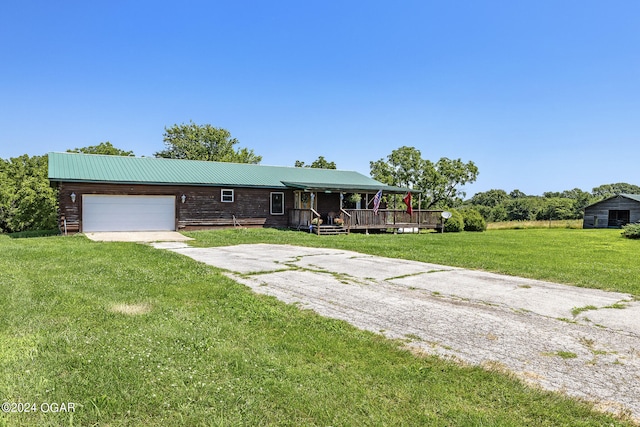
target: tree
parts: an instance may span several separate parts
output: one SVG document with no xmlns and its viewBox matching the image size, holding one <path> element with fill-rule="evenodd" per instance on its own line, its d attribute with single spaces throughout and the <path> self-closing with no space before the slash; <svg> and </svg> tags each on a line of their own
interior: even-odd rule
<svg viewBox="0 0 640 427">
<path fill-rule="evenodd" d="M 91 146 L 80 148 L 70 149 L 66 151 L 72 153 L 95 154 L 105 155 L 128 156 L 132 156 L 134 155 L 133 151 L 127 151 L 119 149 L 115 147 L 108 141 L 102 142 L 96 146 Z"/>
<path fill-rule="evenodd" d="M 595 197 L 600 198 L 605 198 L 625 193 L 628 194 L 640 194 L 640 188 L 639 186 L 626 183 L 616 183 L 614 184 L 608 184 L 593 188 L 592 192 Z"/>
<path fill-rule="evenodd" d="M 425 180 L 424 175 L 425 168 L 432 168 L 431 164 L 422 159 L 420 151 L 413 147 L 404 146 L 392 151 L 393 152 L 387 156 L 387 160 L 381 159 L 374 162 L 370 162 L 370 173 L 373 178 L 385 184 L 395 186 L 405 187 L 411 189 L 421 189 L 422 185 Z M 399 201 L 400 197 L 392 196 L 395 198 L 394 205 Z M 387 203 L 391 203 L 388 196 L 386 196 Z"/>
<path fill-rule="evenodd" d="M 506 209 L 503 203 L 492 208 L 489 213 L 488 217 L 486 217 L 490 222 L 494 222 L 507 221 L 508 219 L 508 214 Z"/>
<path fill-rule="evenodd" d="M 584 208 L 597 200 L 588 192 L 586 192 L 578 188 L 575 188 L 571 190 L 565 190 L 559 193 L 555 193 L 547 192 L 543 193 L 545 197 L 556 197 L 570 199 L 573 201 L 573 211 L 571 219 L 575 219 L 582 218 L 584 214 Z"/>
<path fill-rule="evenodd" d="M 426 169 L 427 180 L 423 185 L 423 197 L 427 197 L 426 209 L 438 205 L 452 205 L 461 203 L 463 198 L 466 194 L 458 187 L 475 181 L 479 172 L 477 166 L 471 161 L 463 163 L 461 159 L 452 160 L 447 158 L 441 158 L 432 169 Z"/>
<path fill-rule="evenodd" d="M 509 199 L 509 195 L 504 190 L 496 189 L 492 189 L 485 192 L 480 192 L 475 194 L 470 200 L 471 204 L 484 206 L 492 208 L 499 205 L 505 201 Z"/>
<path fill-rule="evenodd" d="M 56 227 L 57 217 L 57 191 L 50 187 L 48 179 L 48 156 L 36 156 L 30 157 L 26 154 L 6 161 L 2 160 L 0 164 L 0 220 L 0 226 L 3 232 L 17 232 L 26 230 L 51 229 Z"/>
<path fill-rule="evenodd" d="M 9 163 L 3 159 L 0 159 L 0 232 L 8 230 L 8 226 L 7 222 L 11 204 L 12 196 L 15 192 L 14 183 L 9 179 L 7 169 L 8 171 Z"/>
<path fill-rule="evenodd" d="M 310 165 L 305 165 L 304 161 L 296 160 L 294 167 L 320 168 L 318 169 L 337 169 L 335 162 L 330 162 L 325 159 L 324 156 L 319 156 L 317 160 L 316 160 Z"/>
<path fill-rule="evenodd" d="M 393 151 L 387 158 L 370 163 L 371 176 L 375 179 L 389 185 L 399 186 L 422 191 L 424 204 L 427 209 L 436 206 L 456 206 L 464 195 L 458 186 L 474 182 L 479 171 L 473 162 L 463 163 L 461 159 L 452 160 L 447 158 L 442 158 L 436 163 L 423 159 L 419 150 L 413 147 L 404 146 Z"/>
<path fill-rule="evenodd" d="M 568 198 L 558 197 L 552 197 L 550 198 L 545 198 L 542 207 L 537 213 L 536 218 L 539 220 L 558 220 L 575 219 L 575 205 L 576 201 Z"/>
<path fill-rule="evenodd" d="M 505 203 L 505 209 L 507 213 L 507 219 L 513 221 L 534 220 L 538 210 L 534 199 L 530 197 L 515 197 Z"/>
<path fill-rule="evenodd" d="M 509 197 L 513 199 L 522 198 L 526 198 L 527 196 L 526 194 L 518 189 L 515 189 L 509 193 Z"/>
<path fill-rule="evenodd" d="M 253 151 L 246 148 L 235 150 L 234 146 L 240 142 L 236 138 L 231 137 L 229 130 L 214 127 L 209 124 L 198 125 L 192 121 L 188 124 L 175 125 L 170 128 L 165 127 L 164 142 L 166 149 L 155 153 L 155 157 L 181 159 L 257 164 L 262 160 L 261 156 L 255 155 Z"/>
<path fill-rule="evenodd" d="M 426 161 L 422 159 L 420 151 L 413 147 L 404 146 L 392 151 L 393 152 L 387 156 L 387 160 L 383 159 L 374 162 L 370 162 L 370 173 L 373 178 L 385 184 L 390 185 L 411 188 L 420 188 L 425 180 L 424 177 L 425 169 L 433 167 L 428 165 Z"/>
<path fill-rule="evenodd" d="M 514 190 L 509 194 L 502 190 L 491 190 L 475 194 L 467 203 L 474 207 L 487 221 L 494 222 L 509 220 L 556 220 L 577 219 L 583 216 L 584 207 L 590 204 L 593 200 L 590 193 L 575 188 L 559 192 L 544 192 L 543 197 L 537 196 L 528 196 L 520 190 Z"/>
<path fill-rule="evenodd" d="M 49 184 L 48 180 L 33 176 L 22 181 L 16 192 L 9 218 L 8 225 L 9 229 L 13 231 L 36 230 L 47 230 L 56 228 L 57 218 L 57 192 Z"/>
</svg>

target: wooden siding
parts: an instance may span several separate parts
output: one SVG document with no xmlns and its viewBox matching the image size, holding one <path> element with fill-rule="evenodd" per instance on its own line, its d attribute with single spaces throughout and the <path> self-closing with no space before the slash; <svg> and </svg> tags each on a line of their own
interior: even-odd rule
<svg viewBox="0 0 640 427">
<path fill-rule="evenodd" d="M 185 203 L 178 202 L 178 220 L 179 228 L 191 229 L 196 228 L 223 226 L 233 226 L 234 215 L 238 224 L 244 226 L 256 226 L 285 227 L 289 224 L 287 215 L 270 215 L 271 192 L 277 192 L 284 193 L 285 211 L 293 207 L 293 190 L 271 189 L 234 188 L 234 202 L 221 202 L 221 187 L 192 187 L 182 189 L 186 197 Z"/>
<path fill-rule="evenodd" d="M 126 195 L 174 195 L 176 199 L 176 229 L 197 229 L 230 226 L 234 226 L 234 215 L 237 225 L 248 226 L 286 227 L 288 223 L 287 211 L 293 208 L 293 190 L 245 188 L 234 188 L 234 201 L 230 203 L 221 201 L 221 190 L 233 188 L 228 186 L 216 187 L 108 184 L 96 183 L 72 183 L 64 182 L 59 184 L 59 214 L 61 230 L 70 233 L 82 231 L 82 195 L 87 194 Z M 284 192 L 285 215 L 270 215 L 270 196 L 271 192 Z M 75 203 L 70 199 L 73 192 L 76 196 Z M 181 201 L 182 194 L 186 196 L 185 203 Z"/>
<path fill-rule="evenodd" d="M 585 211 L 583 223 L 583 228 L 605 228 L 609 227 L 609 210 L 626 210 L 630 211 L 630 221 L 631 223 L 640 221 L 640 202 L 628 198 L 623 196 L 618 196 L 608 199 L 587 207 Z"/>
</svg>

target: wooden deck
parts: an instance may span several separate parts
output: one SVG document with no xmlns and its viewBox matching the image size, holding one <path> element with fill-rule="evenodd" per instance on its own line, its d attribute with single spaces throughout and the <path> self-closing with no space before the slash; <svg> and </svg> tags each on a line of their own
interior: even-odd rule
<svg viewBox="0 0 640 427">
<path fill-rule="evenodd" d="M 424 229 L 442 230 L 443 223 L 440 210 L 415 210 L 411 216 L 402 210 L 381 209 L 375 214 L 373 210 L 363 209 L 342 209 L 339 216 L 344 222 L 342 227 L 348 231 L 388 230 L 409 232 Z M 315 218 L 322 217 L 319 213 L 309 209 L 290 209 L 289 214 L 289 227 L 302 230 L 316 232 L 326 226 L 331 226 L 324 221 L 319 229 L 313 222 Z"/>
</svg>

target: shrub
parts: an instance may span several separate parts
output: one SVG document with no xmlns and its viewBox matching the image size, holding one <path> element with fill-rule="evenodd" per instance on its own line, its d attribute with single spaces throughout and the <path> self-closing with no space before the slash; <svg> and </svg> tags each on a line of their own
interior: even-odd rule
<svg viewBox="0 0 640 427">
<path fill-rule="evenodd" d="M 466 209 L 462 211 L 464 223 L 464 231 L 485 231 L 487 227 L 486 222 L 482 216 L 477 210 L 473 209 Z"/>
<path fill-rule="evenodd" d="M 12 238 L 27 238 L 44 237 L 55 236 L 60 235 L 60 230 L 56 229 L 42 230 L 33 230 L 11 233 L 7 235 Z"/>
<path fill-rule="evenodd" d="M 632 239 L 640 239 L 640 223 L 636 223 L 634 224 L 628 224 L 623 227 L 623 230 L 622 235 L 627 238 Z"/>
<path fill-rule="evenodd" d="M 488 206 L 480 205 L 473 205 L 473 209 L 477 210 L 482 216 L 485 220 L 489 220 L 489 219 L 491 215 L 492 208 Z"/>
<path fill-rule="evenodd" d="M 445 221 L 444 228 L 444 232 L 460 232 L 464 230 L 464 221 L 463 217 L 461 213 L 455 210 L 449 210 L 453 215 Z"/>
</svg>

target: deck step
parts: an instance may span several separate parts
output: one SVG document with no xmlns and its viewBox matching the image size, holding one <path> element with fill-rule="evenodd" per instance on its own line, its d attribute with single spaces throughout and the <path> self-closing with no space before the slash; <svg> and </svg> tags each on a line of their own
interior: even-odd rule
<svg viewBox="0 0 640 427">
<path fill-rule="evenodd" d="M 312 228 L 312 232 L 321 235 L 334 235 L 349 234 L 349 229 L 344 227 L 339 226 L 327 225 L 322 225 L 319 227 L 314 225 Z"/>
</svg>

